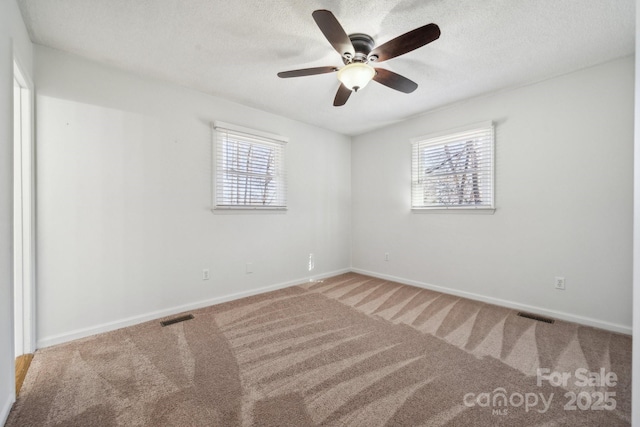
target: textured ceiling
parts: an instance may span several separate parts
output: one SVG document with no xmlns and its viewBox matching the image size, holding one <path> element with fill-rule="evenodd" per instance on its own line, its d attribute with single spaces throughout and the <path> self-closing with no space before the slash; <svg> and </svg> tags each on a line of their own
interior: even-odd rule
<svg viewBox="0 0 640 427">
<path fill-rule="evenodd" d="M 504 88 L 526 84 L 631 54 L 634 50 L 634 0 L 441 0 L 351 1 L 239 0 L 18 0 L 33 42 L 73 53 L 143 75 L 173 82 L 214 95 L 349 135 L 356 135 L 459 100 Z M 348 34 L 359 32 L 369 34 L 380 44 L 408 31 L 431 22 L 438 24 L 442 32 L 441 38 L 422 48 L 378 65 L 406 76 L 420 85 L 413 94 L 403 94 L 374 82 L 350 98 L 344 107 L 333 107 L 332 102 L 339 84 L 334 74 L 282 79 L 275 76 L 279 71 L 327 65 L 342 65 L 341 59 L 324 37 L 312 18 L 311 11 L 324 8 L 332 11 Z"/>
</svg>

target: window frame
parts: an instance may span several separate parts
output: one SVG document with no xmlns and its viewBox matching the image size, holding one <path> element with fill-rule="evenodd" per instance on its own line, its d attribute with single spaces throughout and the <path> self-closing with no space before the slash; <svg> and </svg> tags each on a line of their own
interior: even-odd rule
<svg viewBox="0 0 640 427">
<path fill-rule="evenodd" d="M 423 212 L 455 212 L 486 213 L 491 214 L 495 212 L 496 201 L 495 198 L 495 171 L 496 167 L 495 158 L 495 127 L 493 121 L 485 121 L 426 135 L 410 139 L 411 147 L 411 177 L 410 200 L 411 211 L 416 213 Z M 491 199 L 489 204 L 479 206 L 469 205 L 444 205 L 446 204 L 429 206 L 414 205 L 414 193 L 418 184 L 416 179 L 419 174 L 416 169 L 418 165 L 418 161 L 415 156 L 419 156 L 420 148 L 446 144 L 441 140 L 448 139 L 455 141 L 456 136 L 460 135 L 460 143 L 464 138 L 463 134 L 476 131 L 483 132 L 490 132 L 489 152 L 490 170 L 488 177 L 491 188 L 487 191 Z M 424 183 L 422 186 L 424 192 Z"/>
<path fill-rule="evenodd" d="M 278 135 L 220 121 L 214 121 L 212 125 L 213 136 L 212 147 L 212 206 L 211 210 L 215 213 L 252 212 L 283 212 L 287 210 L 287 194 L 286 155 L 285 147 L 288 142 L 288 138 Z M 222 150 L 219 146 L 222 142 L 221 133 L 231 134 L 242 141 L 252 145 L 276 147 L 278 151 L 276 163 L 278 180 L 277 186 L 280 187 L 276 190 L 280 202 L 276 205 L 242 204 L 230 204 L 220 203 L 218 191 L 222 177 L 219 173 L 219 168 L 223 161 L 218 158 Z M 246 140 L 242 140 L 242 135 L 246 136 Z"/>
</svg>

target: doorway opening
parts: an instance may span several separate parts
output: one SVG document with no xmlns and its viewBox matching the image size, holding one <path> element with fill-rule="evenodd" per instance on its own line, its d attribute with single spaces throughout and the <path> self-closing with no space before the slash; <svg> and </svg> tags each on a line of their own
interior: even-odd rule
<svg viewBox="0 0 640 427">
<path fill-rule="evenodd" d="M 16 361 L 20 368 L 16 370 L 16 386 L 21 383 L 26 374 L 25 361 L 30 361 L 29 355 L 35 351 L 34 291 L 35 275 L 35 262 L 34 168 L 33 113 L 33 86 L 21 69 L 18 61 L 14 60 L 14 80 L 13 85 L 14 111 L 14 148 L 13 177 L 14 185 L 13 210 L 14 284 L 14 349 Z"/>
</svg>

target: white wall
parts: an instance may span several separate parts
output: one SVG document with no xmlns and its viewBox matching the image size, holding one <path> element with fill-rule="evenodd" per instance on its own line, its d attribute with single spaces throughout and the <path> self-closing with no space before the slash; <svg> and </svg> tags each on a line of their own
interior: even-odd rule
<svg viewBox="0 0 640 427">
<path fill-rule="evenodd" d="M 352 266 L 358 271 L 411 283 L 442 287 L 445 291 L 518 307 L 525 306 L 540 313 L 630 333 L 632 313 L 632 211 L 634 60 L 629 57 L 528 86 L 469 100 L 429 113 L 406 122 L 355 138 L 352 147 Z M 496 127 L 496 210 L 493 215 L 450 213 L 411 213 L 410 208 L 410 138 L 486 120 L 494 120 Z M 566 276 L 566 291 L 554 290 L 554 276 Z M 390 261 L 384 262 L 384 252 L 390 252 Z M 411 96 L 429 96 L 417 93 Z"/>
<path fill-rule="evenodd" d="M 0 424 L 3 424 L 15 399 L 13 320 L 13 275 L 12 271 L 13 255 L 12 243 L 13 239 L 13 214 L 13 61 L 14 57 L 18 60 L 26 74 L 31 78 L 32 66 L 32 46 L 15 0 L 0 0 Z"/>
<path fill-rule="evenodd" d="M 253 292 L 263 287 L 298 283 L 309 279 L 308 255 L 315 253 L 314 278 L 350 268 L 350 138 L 172 85 L 148 80 L 48 48 L 36 46 L 38 202 L 38 343 L 40 347 L 151 318 Z M 289 210 L 283 214 L 215 214 L 211 212 L 211 124 L 214 119 L 286 136 L 290 139 L 286 149 L 289 189 Z M 203 267 L 212 269 L 209 282 L 201 279 Z M 254 274 L 245 274 L 245 262 L 253 263 Z"/>
</svg>

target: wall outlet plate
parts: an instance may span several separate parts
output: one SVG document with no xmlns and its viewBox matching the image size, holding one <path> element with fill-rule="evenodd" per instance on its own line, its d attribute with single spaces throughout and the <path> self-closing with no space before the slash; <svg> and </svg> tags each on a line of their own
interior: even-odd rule
<svg viewBox="0 0 640 427">
<path fill-rule="evenodd" d="M 558 290 L 565 290 L 565 278 L 556 276 L 555 279 L 555 288 Z"/>
<path fill-rule="evenodd" d="M 202 280 L 210 280 L 210 270 L 208 269 L 203 269 L 202 272 Z"/>
</svg>

